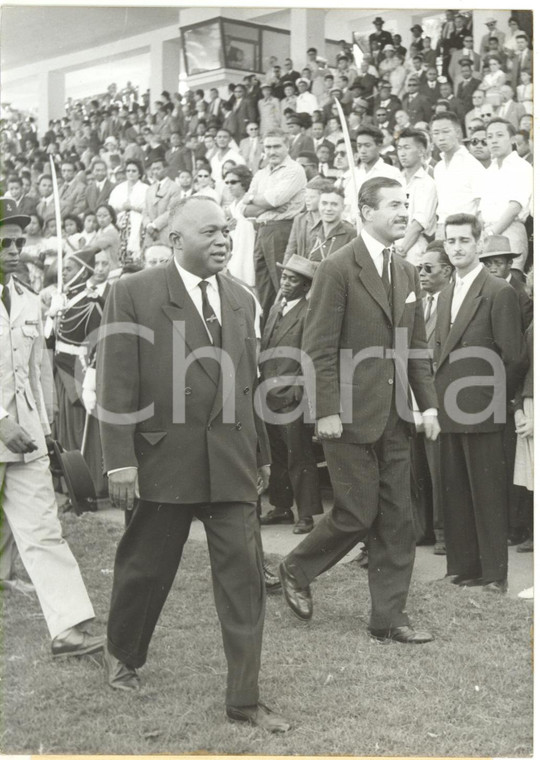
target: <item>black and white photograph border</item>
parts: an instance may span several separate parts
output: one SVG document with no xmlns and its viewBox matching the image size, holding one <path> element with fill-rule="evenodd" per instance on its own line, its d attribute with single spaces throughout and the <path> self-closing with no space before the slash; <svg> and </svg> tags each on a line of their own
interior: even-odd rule
<svg viewBox="0 0 540 760">
<path fill-rule="evenodd" d="M 0 752 L 4 756 L 199 756 L 464 757 L 533 757 L 533 693 L 538 697 L 538 679 L 533 677 L 533 603 L 519 594 L 536 583 L 538 566 L 531 555 L 509 547 L 508 594 L 485 594 L 478 588 L 455 585 L 446 578 L 446 557 L 433 555 L 433 546 L 418 546 L 406 609 L 420 628 L 430 630 L 435 639 L 423 646 L 404 646 L 394 641 L 376 639 L 368 633 L 370 604 L 367 562 L 356 545 L 332 570 L 319 576 L 311 586 L 315 610 L 310 621 L 300 621 L 286 605 L 280 588 L 268 588 L 260 678 L 261 699 L 292 723 L 287 733 L 265 733 L 259 727 L 228 720 L 225 710 L 226 663 L 213 595 L 210 562 L 202 520 L 193 522 L 180 566 L 153 636 L 147 663 L 140 670 L 140 690 L 123 692 L 107 687 L 102 652 L 68 658 L 53 657 L 42 610 L 19 558 L 15 562 L 17 581 L 1 583 Z M 76 100 L 77 83 L 87 88 L 114 81 L 151 90 L 150 104 L 162 90 L 176 91 L 170 81 L 208 89 L 217 80 L 211 71 L 189 78 L 172 58 L 182 56 L 180 27 L 221 16 L 290 31 L 293 66 L 300 71 L 306 49 L 325 37 L 324 15 L 333 14 L 333 38 L 353 42 L 353 32 L 369 35 L 375 15 L 389 20 L 386 28 L 408 40 L 409 26 L 447 10 L 440 2 L 420 3 L 413 9 L 361 6 L 343 1 L 338 9 L 328 9 L 324 3 L 278 5 L 262 1 L 254 7 L 223 0 L 218 7 L 133 3 L 28 3 L 13 0 L 0 4 L 0 47 L 2 51 L 2 110 L 20 94 L 20 110 L 34 114 L 41 133 L 48 128 L 43 113 L 57 115 L 59 101 Z M 125 528 L 124 513 L 99 498 L 97 511 L 66 511 L 66 488 L 56 490 L 62 533 L 78 563 L 95 610 L 90 632 L 96 636 L 106 632 L 116 549 Z M 286 520 L 261 527 L 266 572 L 277 576 L 280 563 L 303 539 Z M 505 22 L 510 11 L 486 1 L 466 8 L 482 26 L 489 14 Z M 105 42 L 88 26 L 71 36 L 78 22 L 89 23 L 88 8 L 101 20 Z M 324 511 L 331 509 L 332 494 L 320 462 Z M 263 515 L 271 509 L 266 492 L 261 497 Z M 240 83 L 242 72 L 231 70 L 232 79 Z M 118 29 L 118 39 L 111 38 L 110 28 Z"/>
</svg>

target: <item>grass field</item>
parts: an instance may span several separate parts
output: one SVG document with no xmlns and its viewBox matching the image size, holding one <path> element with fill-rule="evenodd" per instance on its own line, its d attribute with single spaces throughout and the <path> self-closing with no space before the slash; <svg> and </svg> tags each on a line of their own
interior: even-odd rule
<svg viewBox="0 0 540 760">
<path fill-rule="evenodd" d="M 339 566 L 313 584 L 315 614 L 307 626 L 291 617 L 280 594 L 268 599 L 261 682 L 262 700 L 292 719 L 294 730 L 283 736 L 270 736 L 251 728 L 227 723 L 224 713 L 225 664 L 211 591 L 208 555 L 203 543 L 190 542 L 152 643 L 149 660 L 141 672 L 143 690 L 133 695 L 118 694 L 105 685 L 100 657 L 53 663 L 46 628 L 36 599 L 7 593 L 3 601 L 2 716 L 0 751 L 5 754 L 138 754 L 207 752 L 240 754 L 309 755 L 323 754 L 518 757 L 532 755 L 532 664 L 531 641 L 532 608 L 522 601 L 454 587 L 443 582 L 412 585 L 408 610 L 415 625 L 432 631 L 437 639 L 424 647 L 374 643 L 366 634 L 369 604 L 366 573 L 353 565 Z M 66 536 L 78 559 L 96 609 L 95 631 L 104 630 L 112 580 L 112 564 L 121 529 L 87 514 L 80 518 L 69 514 L 62 517 Z"/>
</svg>

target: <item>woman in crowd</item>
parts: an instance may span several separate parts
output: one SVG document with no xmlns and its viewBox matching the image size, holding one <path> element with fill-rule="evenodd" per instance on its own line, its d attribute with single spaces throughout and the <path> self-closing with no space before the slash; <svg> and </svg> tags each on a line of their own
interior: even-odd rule
<svg viewBox="0 0 540 760">
<path fill-rule="evenodd" d="M 116 213 L 112 206 L 108 204 L 103 204 L 96 209 L 96 217 L 98 225 L 98 230 L 91 246 L 93 251 L 104 250 L 109 254 L 112 264 L 115 268 L 119 266 L 120 234 L 116 226 Z"/>
<path fill-rule="evenodd" d="M 493 56 L 488 59 L 488 70 L 478 88 L 485 92 L 487 102 L 495 106 L 499 106 L 501 102 L 500 88 L 506 83 L 506 73 L 502 70 L 500 60 L 497 56 Z"/>
<path fill-rule="evenodd" d="M 227 215 L 231 232 L 232 246 L 232 255 L 227 267 L 230 273 L 252 288 L 255 284 L 254 255 L 255 231 L 253 225 L 243 215 L 244 206 L 242 200 L 249 187 L 252 177 L 252 173 L 246 166 L 238 165 L 229 171 L 225 176 L 225 185 L 233 199 L 227 209 Z"/>
<path fill-rule="evenodd" d="M 87 247 L 91 245 L 97 234 L 98 228 L 97 218 L 94 212 L 90 211 L 85 214 L 83 220 L 83 228 L 80 239 L 83 247 Z"/>
<path fill-rule="evenodd" d="M 533 91 L 534 89 L 531 74 L 528 70 L 523 70 L 520 75 L 520 83 L 517 87 L 516 94 L 516 98 L 517 102 L 522 104 L 527 115 L 532 115 L 533 111 Z"/>
<path fill-rule="evenodd" d="M 147 184 L 142 181 L 143 171 L 142 165 L 135 159 L 130 159 L 125 166 L 126 180 L 113 188 L 109 200 L 110 205 L 117 211 L 117 224 L 120 231 L 120 240 L 119 259 L 122 264 L 126 259 L 135 260 L 140 260 L 141 254 L 141 227 L 146 195 L 149 188 Z"/>
<path fill-rule="evenodd" d="M 198 170 L 195 176 L 196 190 L 192 195 L 210 197 L 219 203 L 219 197 L 217 192 L 213 186 L 214 184 L 212 179 L 211 170 L 209 165 L 203 166 L 202 165 Z"/>
<path fill-rule="evenodd" d="M 63 216 L 63 231 L 64 249 L 68 252 L 78 251 L 82 246 L 80 244 L 83 225 L 79 217 L 69 214 Z"/>
</svg>

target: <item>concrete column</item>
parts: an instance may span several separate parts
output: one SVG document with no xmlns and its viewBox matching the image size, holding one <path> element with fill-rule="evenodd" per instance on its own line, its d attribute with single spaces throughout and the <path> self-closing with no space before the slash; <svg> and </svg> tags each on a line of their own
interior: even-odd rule
<svg viewBox="0 0 540 760">
<path fill-rule="evenodd" d="M 51 119 L 57 119 L 65 116 L 65 76 L 64 71 L 44 71 L 39 73 L 39 98 L 38 125 L 39 133 L 43 135 L 48 130 L 48 124 Z"/>
<path fill-rule="evenodd" d="M 152 41 L 150 45 L 150 106 L 153 111 L 153 103 L 158 99 L 163 90 L 168 90 L 171 94 L 178 91 L 178 86 L 180 70 L 180 39 L 164 40 L 160 40 Z"/>
<path fill-rule="evenodd" d="M 306 58 L 306 52 L 308 48 L 313 47 L 317 49 L 320 56 L 325 57 L 325 10 L 304 8 L 291 8 L 290 13 L 290 56 L 293 60 L 297 71 L 302 69 Z"/>
</svg>

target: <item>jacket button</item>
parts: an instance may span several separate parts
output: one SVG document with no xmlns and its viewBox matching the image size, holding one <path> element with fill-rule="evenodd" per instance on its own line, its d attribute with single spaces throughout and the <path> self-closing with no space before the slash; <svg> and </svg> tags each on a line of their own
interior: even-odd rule
<svg viewBox="0 0 540 760">
<path fill-rule="evenodd" d="M 245 394 L 248 394 L 250 390 L 250 388 L 249 387 L 245 387 L 243 390 L 244 395 Z"/>
<path fill-rule="evenodd" d="M 389 378 L 388 380 L 388 384 L 391 385 L 393 385 L 394 381 L 393 378 Z"/>
<path fill-rule="evenodd" d="M 242 428 L 242 424 L 241 422 L 237 422 L 235 425 L 235 426 L 237 430 L 241 430 Z"/>
<path fill-rule="evenodd" d="M 184 392 L 186 396 L 189 395 L 191 395 L 192 391 L 191 387 L 186 387 Z"/>
</svg>

